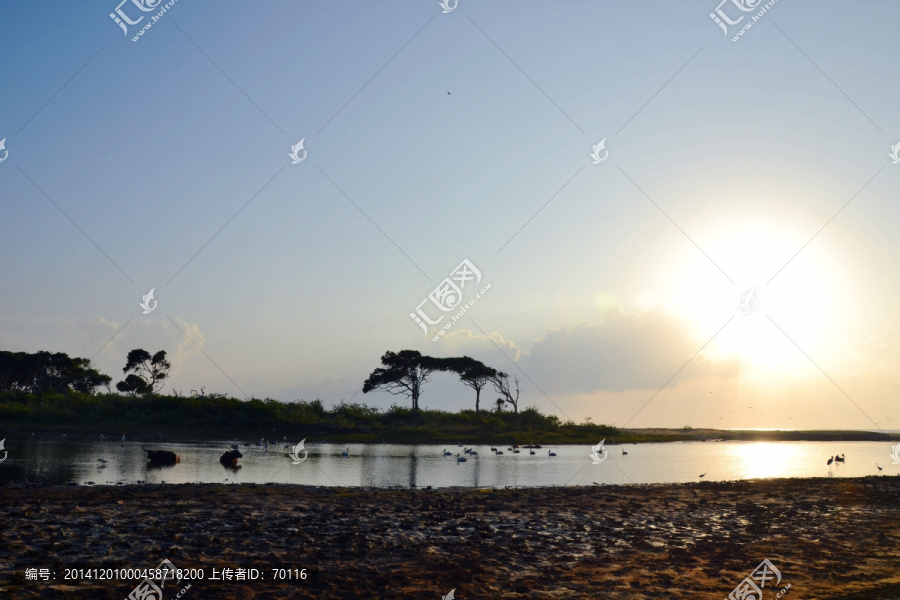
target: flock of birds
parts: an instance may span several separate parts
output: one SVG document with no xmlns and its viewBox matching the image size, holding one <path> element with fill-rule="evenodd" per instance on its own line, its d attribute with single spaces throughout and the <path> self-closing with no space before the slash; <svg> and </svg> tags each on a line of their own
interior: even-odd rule
<svg viewBox="0 0 900 600">
<path fill-rule="evenodd" d="M 529 455 L 536 455 L 535 449 L 541 449 L 541 445 L 532 445 L 520 446 L 516 444 L 508 447 L 507 451 L 511 452 L 514 454 L 519 454 L 521 448 L 529 449 Z M 463 453 L 472 456 L 477 456 L 478 452 L 472 448 L 465 448 L 461 443 L 457 445 L 464 448 Z M 455 453 L 456 463 L 467 462 L 467 457 Z M 503 451 L 492 445 L 490 451 L 496 455 L 504 455 Z M 445 448 L 442 452 L 443 457 L 454 456 L 454 454 Z M 548 457 L 554 457 L 558 455 L 551 450 L 548 450 Z"/>
</svg>

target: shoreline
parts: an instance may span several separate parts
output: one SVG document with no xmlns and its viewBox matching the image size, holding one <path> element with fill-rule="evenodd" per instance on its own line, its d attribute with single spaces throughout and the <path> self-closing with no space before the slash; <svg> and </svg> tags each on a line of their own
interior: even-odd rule
<svg viewBox="0 0 900 600">
<path fill-rule="evenodd" d="M 900 483 L 896 477 L 797 479 L 559 488 L 397 490 L 242 484 L 179 484 L 108 487 L 34 486 L 1 486 L 6 526 L 0 533 L 0 593 L 7 598 L 123 598 L 137 582 L 11 582 L 15 569 L 25 565 L 41 566 L 61 557 L 60 565 L 86 567 L 115 563 L 123 567 L 152 567 L 169 558 L 176 566 L 210 569 L 231 565 L 261 568 L 288 564 L 317 570 L 317 585 L 194 581 L 190 596 L 246 600 L 284 598 L 439 598 L 455 587 L 459 600 L 528 598 L 549 599 L 603 597 L 612 599 L 726 597 L 764 558 L 773 562 L 791 588 L 785 597 L 854 600 L 885 600 L 900 597 L 900 574 L 896 570 L 900 540 Z"/>
<path fill-rule="evenodd" d="M 480 432 L 475 435 L 465 433 L 428 435 L 421 434 L 397 436 L 394 430 L 370 431 L 363 433 L 338 432 L 326 435 L 320 430 L 306 430 L 300 428 L 270 432 L 270 442 L 278 443 L 282 437 L 305 439 L 309 442 L 344 444 L 350 443 L 377 444 L 432 445 L 455 443 L 486 445 L 506 445 L 519 444 L 522 448 L 532 443 L 547 446 L 594 444 L 605 436 L 607 445 L 680 442 L 716 442 L 739 441 L 762 442 L 796 441 L 801 442 L 848 442 L 852 441 L 889 442 L 900 442 L 900 433 L 886 433 L 862 430 L 726 430 L 701 428 L 689 430 L 660 428 L 624 429 L 618 434 L 599 433 L 589 437 L 584 435 L 564 436 L 542 432 L 510 432 L 486 436 Z M 20 426 L 5 426 L 4 435 L 11 441 L 17 438 L 21 440 L 60 438 L 64 432 L 69 439 L 94 439 L 104 436 L 106 440 L 117 441 L 124 429 L 127 439 L 147 443 L 159 442 L 160 438 L 153 432 L 133 431 L 126 427 L 120 430 L 100 429 L 85 431 L 80 429 L 68 430 L 64 427 L 57 427 L 53 430 L 24 428 Z M 163 442 L 195 441 L 252 443 L 266 437 L 266 432 L 256 432 L 251 436 L 245 432 L 233 435 L 185 433 L 165 434 Z"/>
</svg>

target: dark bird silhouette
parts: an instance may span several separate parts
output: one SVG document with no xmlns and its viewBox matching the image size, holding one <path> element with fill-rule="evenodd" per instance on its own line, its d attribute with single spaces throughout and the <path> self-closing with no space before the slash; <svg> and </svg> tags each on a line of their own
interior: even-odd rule
<svg viewBox="0 0 900 600">
<path fill-rule="evenodd" d="M 845 462 L 845 456 L 842 454 L 840 457 L 836 456 L 834 458 L 835 462 Z"/>
<path fill-rule="evenodd" d="M 831 465 L 834 460 L 834 459 L 833 455 L 832 457 L 828 459 L 827 464 L 829 466 Z"/>
<path fill-rule="evenodd" d="M 698 476 L 701 478 L 705 477 L 706 473 L 704 473 Z"/>
<path fill-rule="evenodd" d="M 877 463 L 876 462 L 876 467 L 877 467 L 879 471 L 883 471 L 883 468 Z"/>
<path fill-rule="evenodd" d="M 626 452 L 623 448 L 622 453 L 623 455 L 627 455 L 628 454 L 627 451 Z"/>
<path fill-rule="evenodd" d="M 449 91 L 447 91 L 447 95 L 451 95 L 451 92 Z"/>
</svg>

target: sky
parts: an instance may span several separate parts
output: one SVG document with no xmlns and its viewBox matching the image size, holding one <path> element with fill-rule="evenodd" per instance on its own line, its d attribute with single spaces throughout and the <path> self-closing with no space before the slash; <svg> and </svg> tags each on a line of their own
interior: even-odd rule
<svg viewBox="0 0 900 600">
<path fill-rule="evenodd" d="M 165 392 L 201 390 L 245 397 L 409 405 L 405 398 L 360 390 L 386 350 L 414 349 L 432 356 L 471 356 L 521 379 L 521 403 L 568 420 L 641 427 L 896 429 L 900 419 L 900 317 L 892 298 L 900 297 L 898 188 L 900 155 L 900 67 L 894 57 L 899 6 L 891 2 L 612 2 L 294 2 L 216 3 L 208 0 L 54 2 L 0 4 L 0 196 L 0 350 L 57 350 L 88 358 L 118 381 L 129 349 L 165 350 L 174 366 Z M 424 389 L 421 406 L 450 410 L 475 407 L 472 390 L 440 373 Z M 413 317 L 418 309 L 436 324 L 423 331 Z M 117 10 L 134 23 L 122 29 L 109 15 Z M 482 407 L 497 398 L 486 389 Z"/>
</svg>

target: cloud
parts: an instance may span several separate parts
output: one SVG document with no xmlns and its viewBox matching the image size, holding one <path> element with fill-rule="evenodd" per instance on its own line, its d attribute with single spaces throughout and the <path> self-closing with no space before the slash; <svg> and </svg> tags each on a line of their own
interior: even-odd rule
<svg viewBox="0 0 900 600">
<path fill-rule="evenodd" d="M 206 343 L 206 339 L 200 330 L 199 325 L 195 323 L 187 323 L 179 317 L 174 317 L 178 327 L 182 330 L 183 334 L 179 343 L 176 349 L 174 358 L 177 363 L 182 364 L 188 358 L 199 353 Z"/>
<path fill-rule="evenodd" d="M 549 394 L 570 394 L 612 391 L 644 390 L 677 385 L 678 378 L 670 379 L 701 348 L 702 342 L 693 338 L 677 318 L 658 309 L 629 315 L 618 309 L 609 309 L 600 323 L 581 322 L 569 331 L 562 328 L 549 331 L 545 337 L 536 341 L 528 354 L 520 362 L 520 367 Z M 680 375 L 692 377 L 733 377 L 738 371 L 737 360 L 715 362 L 697 355 Z"/>
</svg>

